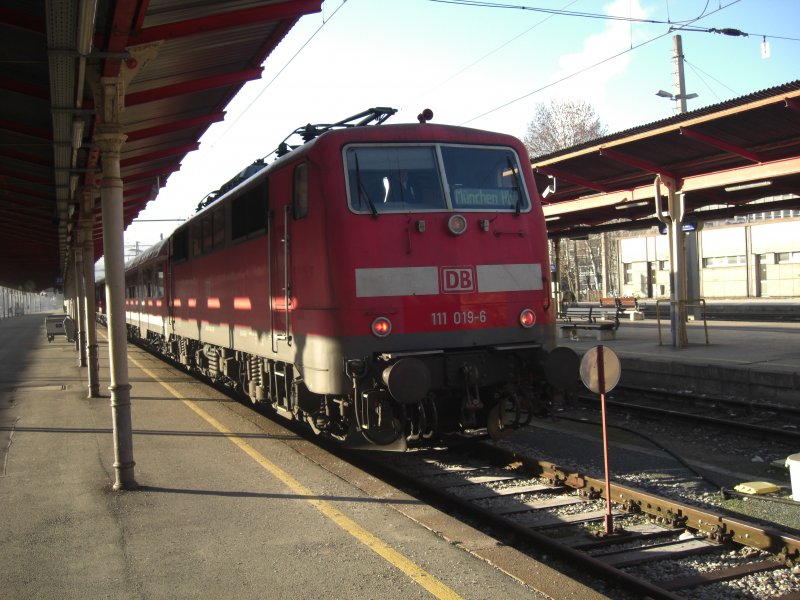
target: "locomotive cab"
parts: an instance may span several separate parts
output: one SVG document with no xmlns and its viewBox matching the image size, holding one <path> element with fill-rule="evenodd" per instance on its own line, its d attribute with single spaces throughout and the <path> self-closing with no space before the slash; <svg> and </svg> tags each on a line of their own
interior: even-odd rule
<svg viewBox="0 0 800 600">
<path fill-rule="evenodd" d="M 335 340 L 307 339 L 306 345 L 329 344 L 327 369 L 305 369 L 304 382 L 312 392 L 348 394 L 354 416 L 351 426 L 373 443 L 396 436 L 418 441 L 445 432 L 471 434 L 488 431 L 496 435 L 526 422 L 546 404 L 551 387 L 544 375 L 545 359 L 554 345 L 554 317 L 547 271 L 548 259 L 543 216 L 529 170 L 523 168 L 524 149 L 514 138 L 472 130 L 429 125 L 402 125 L 326 134 L 316 141 L 315 155 L 326 163 L 342 165 L 322 171 L 308 191 L 313 199 L 315 187 L 326 192 L 317 202 L 323 205 L 333 311 L 336 315 Z M 343 365 L 336 380 L 336 362 Z M 324 372 L 324 383 L 314 376 Z"/>
</svg>

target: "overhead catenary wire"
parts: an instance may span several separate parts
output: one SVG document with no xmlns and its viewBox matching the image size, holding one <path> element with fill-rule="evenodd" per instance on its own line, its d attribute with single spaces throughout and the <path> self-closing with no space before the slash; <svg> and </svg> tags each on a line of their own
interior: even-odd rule
<svg viewBox="0 0 800 600">
<path fill-rule="evenodd" d="M 540 26 L 558 15 L 552 14 L 542 19 L 530 27 L 521 32 L 500 45 L 494 48 L 476 60 L 440 82 L 426 92 L 427 94 L 436 90 L 484 60 Z M 565 8 L 574 4 L 579 0 L 572 0 L 563 7 Z"/>
<path fill-rule="evenodd" d="M 673 25 L 683 23 L 692 23 L 705 16 L 705 10 L 707 10 L 708 2 L 699 16 L 687 20 L 679 21 L 648 19 L 637 17 L 626 17 L 618 15 L 613 15 L 580 11 L 571 11 L 564 9 L 555 9 L 522 5 L 509 4 L 479 0 L 428 0 L 432 2 L 475 7 L 509 9 L 543 13 L 550 14 L 554 16 L 562 16 L 588 18 L 603 20 L 611 20 L 638 23 L 651 24 L 660 24 Z"/>
<path fill-rule="evenodd" d="M 667 36 L 677 30 L 683 30 L 683 26 L 679 27 L 670 27 L 668 31 L 650 39 L 630 47 L 617 53 L 546 84 L 534 90 L 502 104 L 464 121 L 459 124 L 462 126 L 477 120 L 540 92 L 579 75 L 613 60 L 627 53 L 642 47 Z M 718 8 L 707 13 L 703 13 L 690 22 L 695 22 L 700 19 L 725 9 L 741 1 L 742 0 L 733 0 L 727 4 L 722 5 Z M 469 1 L 467 0 L 432 0 L 430 1 L 452 2 Z"/>
<path fill-rule="evenodd" d="M 714 90 L 710 84 L 706 81 L 706 77 L 714 80 L 715 82 L 724 87 L 734 94 L 738 94 L 739 93 L 690 62 L 684 57 L 684 64 L 690 68 L 701 82 L 705 85 L 709 92 L 715 97 L 718 102 L 722 101 L 722 99 Z"/>
<path fill-rule="evenodd" d="M 347 2 L 347 0 L 343 0 L 341 4 L 326 18 L 328 19 L 323 18 L 323 22 L 309 37 L 295 53 L 267 83 L 230 124 L 226 130 L 215 140 L 214 144 L 219 143 L 233 128 L 271 86 L 278 78 L 293 62 L 309 44 L 332 19 Z"/>
<path fill-rule="evenodd" d="M 735 37 L 760 37 L 764 39 L 771 39 L 800 42 L 800 38 L 785 36 L 780 36 L 771 34 L 757 33 L 750 33 L 734 28 L 702 28 L 696 27 L 694 28 L 686 26 L 681 28 L 682 31 L 691 32 L 708 33 L 712 33 Z"/>
<path fill-rule="evenodd" d="M 751 36 L 792 41 L 800 41 L 800 38 L 760 33 L 747 33 L 735 28 L 692 28 L 688 25 L 706 16 L 707 2 L 702 12 L 696 17 L 685 20 L 671 21 L 667 4 L 667 20 L 651 19 L 636 17 L 577 11 L 571 11 L 564 9 L 555 9 L 522 5 L 509 4 L 482 0 L 428 0 L 431 2 L 474 7 L 508 9 L 545 13 L 554 16 L 560 16 L 619 21 L 634 23 L 678 26 L 682 31 L 712 33 L 733 36 L 739 36 L 746 37 Z M 726 5 L 707 14 L 712 14 L 730 5 Z"/>
</svg>

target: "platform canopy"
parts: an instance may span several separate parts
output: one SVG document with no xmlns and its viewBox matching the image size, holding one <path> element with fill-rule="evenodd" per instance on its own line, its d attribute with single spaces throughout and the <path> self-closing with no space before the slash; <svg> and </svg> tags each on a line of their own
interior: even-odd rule
<svg viewBox="0 0 800 600">
<path fill-rule="evenodd" d="M 685 194 L 687 213 L 703 221 L 759 212 L 800 208 L 800 80 L 601 138 L 532 160 L 532 167 L 541 189 L 552 188 L 546 195 L 544 211 L 551 237 L 581 237 L 594 232 L 647 228 L 659 223 L 655 218 L 654 183 L 657 176 L 674 179 L 677 191 Z"/>
<path fill-rule="evenodd" d="M 121 157 L 121 173 L 124 184 L 124 219 L 126 227 L 167 182 L 210 125 L 225 118 L 225 107 L 246 82 L 260 78 L 264 61 L 301 16 L 321 10 L 320 0 L 0 0 L 0 285 L 36 291 L 55 286 L 62 275 L 68 249 L 74 241 L 80 191 L 99 182 L 99 150 L 92 141 L 97 118 L 93 86 L 101 77 L 116 77 L 123 65 L 140 70 L 126 88 L 122 125 L 127 138 Z M 95 212 L 94 238 L 96 258 L 102 253 L 99 207 Z M 147 56 L 147 65 L 135 64 L 142 56 Z"/>
</svg>

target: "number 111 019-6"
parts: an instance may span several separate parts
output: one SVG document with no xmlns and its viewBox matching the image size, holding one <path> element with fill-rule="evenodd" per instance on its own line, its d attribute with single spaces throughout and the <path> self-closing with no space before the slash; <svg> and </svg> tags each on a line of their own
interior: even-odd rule
<svg viewBox="0 0 800 600">
<path fill-rule="evenodd" d="M 435 312 L 431 313 L 431 319 L 434 326 L 462 325 L 483 324 L 487 322 L 486 310 L 474 311 L 470 311 L 440 312 Z"/>
</svg>

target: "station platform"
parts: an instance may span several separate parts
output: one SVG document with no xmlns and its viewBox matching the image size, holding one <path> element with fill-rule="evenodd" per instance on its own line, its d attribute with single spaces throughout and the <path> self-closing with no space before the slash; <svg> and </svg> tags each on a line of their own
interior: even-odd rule
<svg viewBox="0 0 800 600">
<path fill-rule="evenodd" d="M 652 387 L 720 396 L 800 405 L 800 322 L 782 322 L 707 321 L 708 344 L 703 321 L 692 321 L 687 324 L 689 346 L 681 348 L 673 347 L 669 321 L 661 321 L 661 345 L 659 341 L 658 323 L 655 319 L 633 320 L 622 319 L 613 339 L 598 340 L 594 331 L 577 329 L 576 336 L 558 337 L 558 345 L 571 348 L 581 355 L 599 343 L 614 350 L 620 359 L 622 369 L 620 385 Z"/>
<path fill-rule="evenodd" d="M 86 370 L 78 367 L 75 345 L 60 337 L 47 343 L 43 314 L 0 320 L 0 543 L 3 549 L 0 596 L 14 599 L 287 598 L 319 599 L 504 598 L 606 598 L 601 592 L 567 579 L 542 562 L 538 562 L 337 459 L 322 458 L 323 451 L 268 419 L 135 347 L 128 347 L 137 491 L 114 492 L 113 453 L 109 398 L 87 398 Z M 107 343 L 99 336 L 101 390 L 108 396 Z"/>
</svg>

